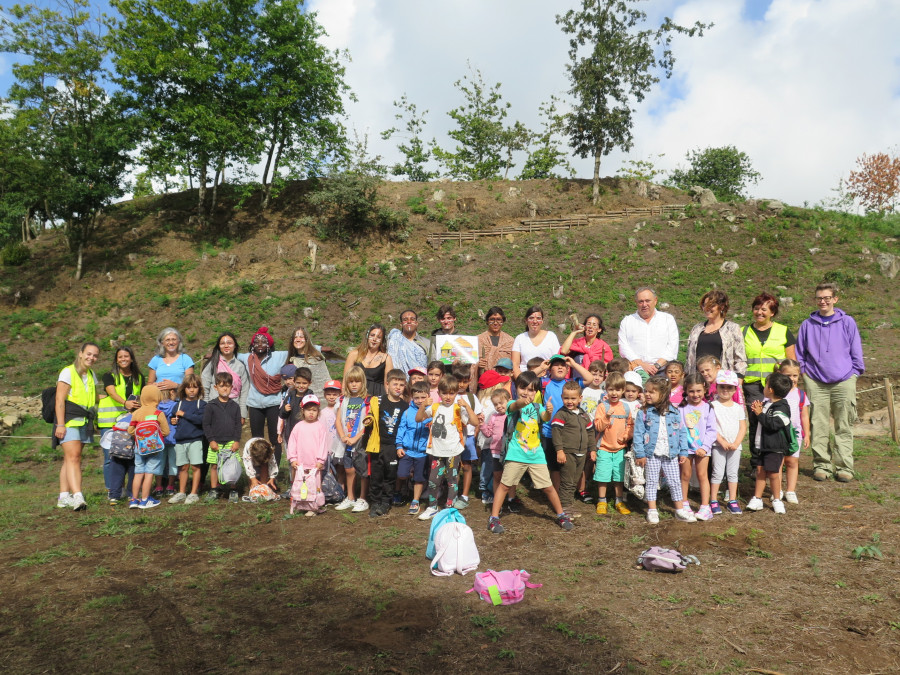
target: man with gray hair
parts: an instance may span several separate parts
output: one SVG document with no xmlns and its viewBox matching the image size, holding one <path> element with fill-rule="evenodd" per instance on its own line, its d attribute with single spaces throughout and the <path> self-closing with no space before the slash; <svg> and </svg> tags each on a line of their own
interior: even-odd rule
<svg viewBox="0 0 900 675">
<path fill-rule="evenodd" d="M 618 347 L 620 356 L 629 360 L 635 369 L 641 368 L 648 376 L 655 375 L 668 361 L 675 360 L 678 355 L 678 329 L 674 318 L 671 314 L 656 310 L 658 299 L 656 291 L 649 287 L 641 287 L 636 292 L 635 296 L 638 309 L 636 313 L 624 317 L 621 321 L 618 336 Z"/>
</svg>

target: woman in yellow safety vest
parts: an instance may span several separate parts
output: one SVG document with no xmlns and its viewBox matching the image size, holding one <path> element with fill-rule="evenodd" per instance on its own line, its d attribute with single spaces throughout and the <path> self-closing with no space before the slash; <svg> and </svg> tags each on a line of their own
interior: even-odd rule
<svg viewBox="0 0 900 675">
<path fill-rule="evenodd" d="M 116 350 L 111 370 L 102 376 L 101 381 L 106 395 L 99 400 L 97 415 L 97 426 L 101 433 L 113 426 L 119 416 L 126 412 L 131 412 L 140 406 L 140 394 L 145 381 L 139 367 L 133 349 L 128 346 L 120 346 Z M 104 454 L 103 475 L 106 488 L 108 492 L 112 489 L 110 470 L 110 455 L 107 449 L 103 448 Z"/>
<path fill-rule="evenodd" d="M 96 344 L 88 342 L 82 345 L 73 364 L 63 369 L 59 374 L 56 393 L 55 412 L 56 421 L 54 435 L 63 450 L 63 462 L 60 472 L 60 493 L 57 504 L 59 508 L 71 507 L 75 511 L 86 509 L 86 505 L 81 489 L 81 460 L 84 445 L 92 443 L 93 429 L 93 417 L 98 401 L 98 382 L 91 368 L 99 357 L 100 351 Z"/>
<path fill-rule="evenodd" d="M 753 300 L 752 305 L 754 323 L 743 328 L 744 346 L 747 358 L 747 368 L 743 382 L 743 388 L 745 403 L 749 407 L 754 401 L 763 399 L 763 391 L 766 379 L 785 358 L 795 359 L 795 337 L 785 325 L 773 321 L 779 310 L 779 299 L 764 291 Z M 755 443 L 757 422 L 756 416 L 748 413 L 749 429 L 748 439 L 751 455 L 751 467 L 753 471 L 760 465 L 760 458 Z"/>
</svg>

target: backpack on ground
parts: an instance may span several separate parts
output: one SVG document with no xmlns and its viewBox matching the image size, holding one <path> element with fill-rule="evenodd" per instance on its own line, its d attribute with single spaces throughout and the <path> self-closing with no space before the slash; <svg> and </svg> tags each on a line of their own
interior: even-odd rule
<svg viewBox="0 0 900 675">
<path fill-rule="evenodd" d="M 426 549 L 426 558 L 433 559 L 436 554 L 436 535 L 439 529 L 446 523 L 456 522 L 465 524 L 466 522 L 464 518 L 457 509 L 451 507 L 440 511 L 432 518 L 430 528 L 429 536 Z"/>
<path fill-rule="evenodd" d="M 290 492 L 291 500 L 290 512 L 293 513 L 298 510 L 316 511 L 325 505 L 325 496 L 321 489 L 320 482 L 320 471 L 314 467 L 306 467 L 300 465 L 295 469 L 294 478 Z"/>
<path fill-rule="evenodd" d="M 134 447 L 135 453 L 141 456 L 147 456 L 161 452 L 164 448 L 164 442 L 160 433 L 160 429 L 158 420 L 159 410 L 156 410 L 153 419 L 140 421 L 135 424 L 134 437 Z"/>
<path fill-rule="evenodd" d="M 438 531 L 435 537 L 436 552 L 431 564 L 431 573 L 436 576 L 450 576 L 456 573 L 463 575 L 476 569 L 480 563 L 480 558 L 471 528 L 466 523 L 452 522 L 446 522 Z"/>
<path fill-rule="evenodd" d="M 280 497 L 267 483 L 260 483 L 250 489 L 248 496 L 244 496 L 244 500 L 255 503 L 261 502 L 274 501 L 280 499 Z"/>
<path fill-rule="evenodd" d="M 321 490 L 324 494 L 325 502 L 335 504 L 342 502 L 346 496 L 337 479 L 334 472 L 334 467 L 330 460 L 328 461 L 324 470 L 321 485 Z"/>
<path fill-rule="evenodd" d="M 682 554 L 676 550 L 659 547 L 654 546 L 642 552 L 637 561 L 637 566 L 648 571 L 659 572 L 678 573 L 684 571 L 688 564 L 693 564 L 700 565 L 699 561 L 695 556 Z"/>
<path fill-rule="evenodd" d="M 485 572 L 477 573 L 473 587 L 466 593 L 476 592 L 486 602 L 493 605 L 506 605 L 518 603 L 523 599 L 526 588 L 540 588 L 542 584 L 529 583 L 530 574 L 524 570 L 517 570 L 496 572 L 491 569 Z"/>
</svg>

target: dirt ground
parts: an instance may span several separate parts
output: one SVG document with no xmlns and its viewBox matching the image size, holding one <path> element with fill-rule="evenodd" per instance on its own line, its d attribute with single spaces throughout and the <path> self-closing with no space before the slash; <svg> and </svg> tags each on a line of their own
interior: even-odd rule
<svg viewBox="0 0 900 675">
<path fill-rule="evenodd" d="M 473 529 L 482 561 L 479 570 L 525 568 L 542 587 L 529 591 L 521 604 L 494 608 L 471 594 L 472 576 L 432 577 L 424 554 L 429 526 L 397 509 L 382 519 L 330 510 L 317 518 L 289 517 L 287 504 L 163 506 L 145 513 L 104 505 L 98 455 L 89 452 L 85 462 L 90 509 L 82 513 L 56 509 L 51 501 L 58 464 L 4 461 L 0 494 L 0 654 L 5 672 L 284 672 L 441 673 L 486 670 L 496 672 L 697 673 L 900 673 L 900 588 L 897 551 L 900 448 L 882 439 L 865 439 L 857 442 L 859 481 L 846 485 L 812 482 L 808 457 L 801 460 L 800 504 L 779 517 L 771 511 L 719 516 L 709 523 L 680 524 L 664 513 L 660 526 L 646 524 L 639 501 L 632 516 L 596 516 L 591 507 L 579 504 L 575 530 L 566 534 L 554 524 L 543 498 L 519 488 L 527 508 L 520 515 L 504 515 L 505 534 L 488 533 L 484 508 L 477 500 L 463 512 Z M 636 555 L 651 545 L 669 546 L 698 556 L 702 564 L 676 576 L 635 570 Z M 750 498 L 750 482 L 742 477 L 741 497 Z"/>
</svg>

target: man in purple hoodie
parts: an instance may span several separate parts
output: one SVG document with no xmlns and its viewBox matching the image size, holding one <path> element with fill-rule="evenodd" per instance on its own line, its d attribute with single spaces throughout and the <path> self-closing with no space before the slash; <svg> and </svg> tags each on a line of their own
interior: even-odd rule
<svg viewBox="0 0 900 675">
<path fill-rule="evenodd" d="M 813 455 L 815 481 L 825 481 L 833 475 L 838 482 L 850 482 L 853 478 L 853 436 L 852 425 L 856 420 L 856 379 L 865 370 L 860 334 L 853 318 L 835 307 L 838 300 L 837 284 L 825 282 L 815 288 L 815 299 L 818 310 L 801 324 L 796 341 L 796 355 L 804 377 L 805 388 L 812 404 L 811 423 L 811 447 Z M 830 439 L 830 417 L 834 419 L 834 440 Z"/>
</svg>

